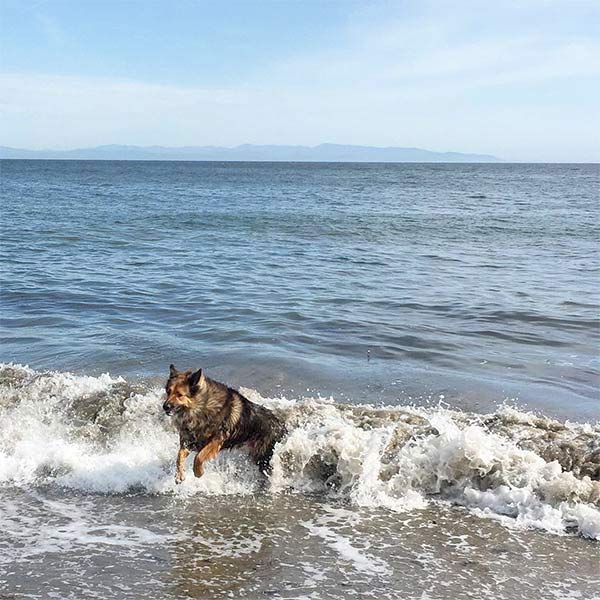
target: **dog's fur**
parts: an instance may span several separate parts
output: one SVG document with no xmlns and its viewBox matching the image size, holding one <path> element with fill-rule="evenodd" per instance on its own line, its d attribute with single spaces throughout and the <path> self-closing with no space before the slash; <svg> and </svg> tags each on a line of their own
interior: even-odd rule
<svg viewBox="0 0 600 600">
<path fill-rule="evenodd" d="M 235 390 L 205 376 L 201 369 L 195 372 L 190 371 L 178 372 L 174 366 L 170 364 L 170 372 L 166 387 L 167 398 L 162 406 L 167 415 L 174 414 L 174 421 L 180 433 L 180 448 L 177 456 L 176 483 L 181 483 L 185 477 L 185 460 L 191 452 L 196 452 L 193 469 L 196 477 L 200 477 L 204 472 L 203 464 L 217 455 L 220 450 L 246 446 L 251 456 L 263 472 L 267 471 L 273 452 L 274 445 L 281 439 L 285 431 L 283 423 L 269 410 L 252 402 Z"/>
</svg>

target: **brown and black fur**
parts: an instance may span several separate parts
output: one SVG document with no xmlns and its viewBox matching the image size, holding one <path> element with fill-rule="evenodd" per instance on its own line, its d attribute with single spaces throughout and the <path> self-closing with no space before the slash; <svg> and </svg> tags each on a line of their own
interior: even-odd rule
<svg viewBox="0 0 600 600">
<path fill-rule="evenodd" d="M 172 414 L 180 436 L 180 447 L 177 458 L 176 483 L 181 483 L 185 477 L 185 460 L 191 452 L 196 452 L 193 469 L 196 477 L 200 477 L 204 472 L 203 463 L 213 458 L 222 450 L 245 446 L 261 471 L 266 472 L 276 443 L 285 433 L 285 426 L 271 411 L 250 401 L 237 391 L 205 376 L 201 369 L 195 372 L 190 371 L 178 372 L 174 366 L 170 364 L 170 372 L 166 387 L 167 398 L 162 407 L 168 416 Z"/>
</svg>

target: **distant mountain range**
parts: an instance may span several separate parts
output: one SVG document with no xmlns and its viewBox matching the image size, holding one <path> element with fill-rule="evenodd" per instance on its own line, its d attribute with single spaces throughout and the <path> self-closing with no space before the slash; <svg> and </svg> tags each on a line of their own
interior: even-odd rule
<svg viewBox="0 0 600 600">
<path fill-rule="evenodd" d="M 490 155 L 472 154 L 453 152 L 436 152 L 417 148 L 360 146 L 354 145 L 323 144 L 316 146 L 258 145 L 245 144 L 231 148 L 212 146 L 163 147 L 159 146 L 146 147 L 125 145 L 110 145 L 62 151 L 56 150 L 27 150 L 0 146 L 0 158 L 9 159 L 135 160 L 200 161 L 278 161 L 301 162 L 502 162 L 498 158 Z"/>
</svg>

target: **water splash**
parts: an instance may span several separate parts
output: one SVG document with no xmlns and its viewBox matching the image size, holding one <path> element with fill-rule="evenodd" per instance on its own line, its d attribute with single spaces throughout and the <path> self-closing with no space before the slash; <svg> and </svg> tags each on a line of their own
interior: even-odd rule
<svg viewBox="0 0 600 600">
<path fill-rule="evenodd" d="M 533 527 L 556 533 L 574 532 L 600 540 L 600 426 L 596 424 L 561 423 L 505 406 L 488 415 L 458 412 L 441 407 L 427 409 L 408 406 L 378 408 L 339 404 L 330 399 L 308 398 L 294 400 L 263 398 L 254 390 L 242 390 L 249 398 L 278 412 L 287 422 L 289 433 L 275 449 L 271 479 L 266 483 L 242 452 L 222 453 L 199 480 L 190 475 L 182 486 L 175 486 L 172 476 L 178 436 L 160 409 L 162 390 L 104 375 L 92 377 L 53 372 L 39 372 L 17 365 L 1 365 L 0 370 L 0 486 L 31 487 L 53 485 L 94 493 L 217 494 L 279 493 L 285 491 L 326 495 L 359 506 L 384 507 L 393 511 L 411 511 L 439 501 L 459 505 L 513 527 Z"/>
</svg>

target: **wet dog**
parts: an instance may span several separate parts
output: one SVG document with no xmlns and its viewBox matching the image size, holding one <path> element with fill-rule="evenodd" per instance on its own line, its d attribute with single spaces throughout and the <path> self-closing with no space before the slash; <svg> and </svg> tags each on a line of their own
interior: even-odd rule
<svg viewBox="0 0 600 600">
<path fill-rule="evenodd" d="M 213 458 L 223 449 L 246 447 L 255 462 L 263 472 L 267 472 L 276 442 L 280 440 L 285 432 L 284 424 L 273 412 L 250 401 L 237 391 L 207 377 L 202 370 L 180 372 L 171 364 L 166 389 L 167 397 L 163 405 L 165 413 L 174 417 L 174 421 L 179 431 L 180 447 L 177 457 L 175 481 L 180 484 L 185 478 L 185 460 L 191 452 L 197 452 L 194 460 L 193 469 L 195 477 L 201 477 L 204 472 L 204 463 Z"/>
</svg>

